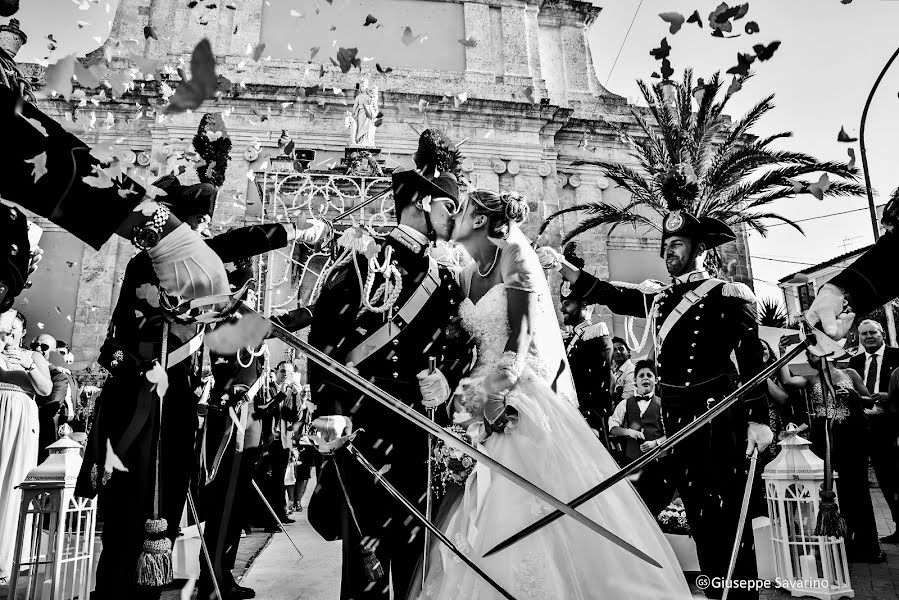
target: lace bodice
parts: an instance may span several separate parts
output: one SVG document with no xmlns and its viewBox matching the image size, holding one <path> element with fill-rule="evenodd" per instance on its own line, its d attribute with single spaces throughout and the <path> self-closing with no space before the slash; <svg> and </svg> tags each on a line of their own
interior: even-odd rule
<svg viewBox="0 0 899 600">
<path fill-rule="evenodd" d="M 478 361 L 471 376 L 475 377 L 488 374 L 503 354 L 510 334 L 507 310 L 506 285 L 497 284 L 475 303 L 466 298 L 460 306 L 460 314 L 463 326 L 475 339 L 478 349 Z M 567 365 L 563 365 L 559 351 L 562 347 L 561 334 L 553 312 L 547 309 L 551 301 L 548 294 L 537 291 L 536 308 L 532 339 L 526 360 L 526 370 L 523 377 L 536 377 L 551 386 L 556 381 L 556 391 L 567 402 L 577 405 Z"/>
</svg>

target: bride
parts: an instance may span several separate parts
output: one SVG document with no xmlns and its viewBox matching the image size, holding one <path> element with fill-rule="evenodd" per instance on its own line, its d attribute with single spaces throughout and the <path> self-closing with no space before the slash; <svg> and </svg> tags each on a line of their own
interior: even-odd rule
<svg viewBox="0 0 899 600">
<path fill-rule="evenodd" d="M 474 191 L 455 224 L 453 239 L 463 245 L 473 260 L 462 272 L 462 284 L 467 296 L 460 308 L 461 322 L 478 343 L 479 360 L 464 389 L 454 397 L 455 422 L 465 428 L 475 444 L 498 461 L 563 501 L 568 501 L 615 473 L 619 468 L 580 415 L 549 288 L 536 254 L 517 224 L 529 214 L 526 200 L 514 194 Z M 661 569 L 646 563 L 565 516 L 488 559 L 482 555 L 494 545 L 552 510 L 548 505 L 478 464 L 454 501 L 446 497 L 437 522 L 446 535 L 513 596 L 523 599 L 651 598 L 656 599 L 690 598 L 690 593 L 673 551 L 631 484 L 623 481 L 578 509 L 620 537 L 642 549 L 662 565 Z M 499 598 L 500 594 L 440 543 L 431 545 L 427 571 L 422 588 L 411 591 L 420 598 L 479 600 Z"/>
</svg>

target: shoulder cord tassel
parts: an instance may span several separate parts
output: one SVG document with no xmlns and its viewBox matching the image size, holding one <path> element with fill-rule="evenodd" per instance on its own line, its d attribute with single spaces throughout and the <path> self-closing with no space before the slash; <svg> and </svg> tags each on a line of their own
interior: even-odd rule
<svg viewBox="0 0 899 600">
<path fill-rule="evenodd" d="M 819 368 L 819 377 L 821 381 L 822 398 L 825 406 L 825 456 L 824 469 L 825 479 L 820 494 L 820 502 L 814 535 L 836 537 L 844 537 L 846 533 L 846 524 L 836 503 L 836 495 L 833 489 L 833 471 L 831 459 L 831 434 L 835 411 L 829 410 L 828 403 L 835 404 L 836 400 L 830 368 L 827 357 L 821 357 Z"/>
<path fill-rule="evenodd" d="M 173 581 L 172 551 L 172 544 L 167 534 L 168 528 L 167 519 L 159 517 L 160 461 L 163 397 L 159 402 L 159 428 L 157 433 L 155 462 L 153 518 L 146 521 L 145 526 L 146 535 L 136 569 L 136 581 L 138 585 L 158 587 L 165 585 Z M 166 365 L 169 325 L 167 321 L 163 323 L 162 346 L 160 361 L 164 369 Z"/>
</svg>

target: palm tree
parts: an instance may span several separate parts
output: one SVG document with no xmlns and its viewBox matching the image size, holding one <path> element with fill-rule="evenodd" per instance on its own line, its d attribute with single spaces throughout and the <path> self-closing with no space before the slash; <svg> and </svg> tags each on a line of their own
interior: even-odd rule
<svg viewBox="0 0 899 600">
<path fill-rule="evenodd" d="M 759 324 L 764 326 L 782 328 L 788 328 L 790 320 L 786 308 L 782 302 L 775 298 L 770 297 L 762 299 L 759 303 L 757 316 Z"/>
<path fill-rule="evenodd" d="M 808 192 L 817 195 L 850 196 L 864 194 L 864 187 L 857 183 L 858 169 L 845 163 L 819 160 L 805 153 L 773 149 L 774 142 L 793 136 L 791 132 L 783 132 L 762 138 L 751 136 L 750 131 L 764 115 L 774 108 L 774 94 L 763 99 L 741 118 L 732 123 L 723 111 L 740 85 L 732 84 L 721 94 L 724 83 L 719 73 L 714 73 L 706 83 L 701 79 L 694 83 L 692 70 L 686 69 L 682 81 L 665 81 L 650 86 L 641 80 L 637 82 L 653 122 L 646 118 L 646 110 L 630 108 L 638 130 L 633 134 L 624 128 L 609 124 L 630 147 L 638 168 L 601 160 L 574 161 L 574 165 L 594 164 L 604 170 L 606 175 L 631 194 L 630 202 L 622 207 L 601 202 L 574 205 L 549 215 L 538 232 L 542 234 L 553 220 L 566 213 L 583 212 L 588 217 L 566 234 L 562 244 L 597 227 L 610 225 L 609 234 L 619 225 L 646 226 L 659 230 L 660 217 L 668 212 L 661 193 L 663 177 L 677 166 L 689 166 L 696 175 L 699 194 L 684 207 L 695 216 L 715 217 L 736 228 L 743 225 L 766 236 L 770 220 L 785 223 L 802 232 L 798 224 L 770 209 L 773 202 Z M 811 182 L 800 179 L 810 175 L 815 176 Z"/>
</svg>

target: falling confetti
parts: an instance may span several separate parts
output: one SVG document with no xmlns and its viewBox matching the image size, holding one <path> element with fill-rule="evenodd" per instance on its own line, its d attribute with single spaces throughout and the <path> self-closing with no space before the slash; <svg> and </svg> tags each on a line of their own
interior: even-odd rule
<svg viewBox="0 0 899 600">
<path fill-rule="evenodd" d="M 402 41 L 404 45 L 410 45 L 416 41 L 422 36 L 413 34 L 411 27 L 407 26 L 403 30 Z"/>
<path fill-rule="evenodd" d="M 25 162 L 33 165 L 33 171 L 34 183 L 41 179 L 47 172 L 46 164 L 47 156 L 45 152 L 42 152 L 31 159 L 26 159 Z"/>
<path fill-rule="evenodd" d="M 676 12 L 665 12 L 658 15 L 664 21 L 670 25 L 669 30 L 670 34 L 676 34 L 682 27 L 685 21 L 684 16 Z"/>
<path fill-rule="evenodd" d="M 858 138 L 849 136 L 844 127 L 841 127 L 837 137 L 837 141 L 843 143 L 850 143 L 858 141 Z"/>
<path fill-rule="evenodd" d="M 657 60 L 661 60 L 668 57 L 670 53 L 671 48 L 667 41 L 667 38 L 663 38 L 660 43 L 660 47 L 652 49 L 649 53 Z"/>
</svg>

